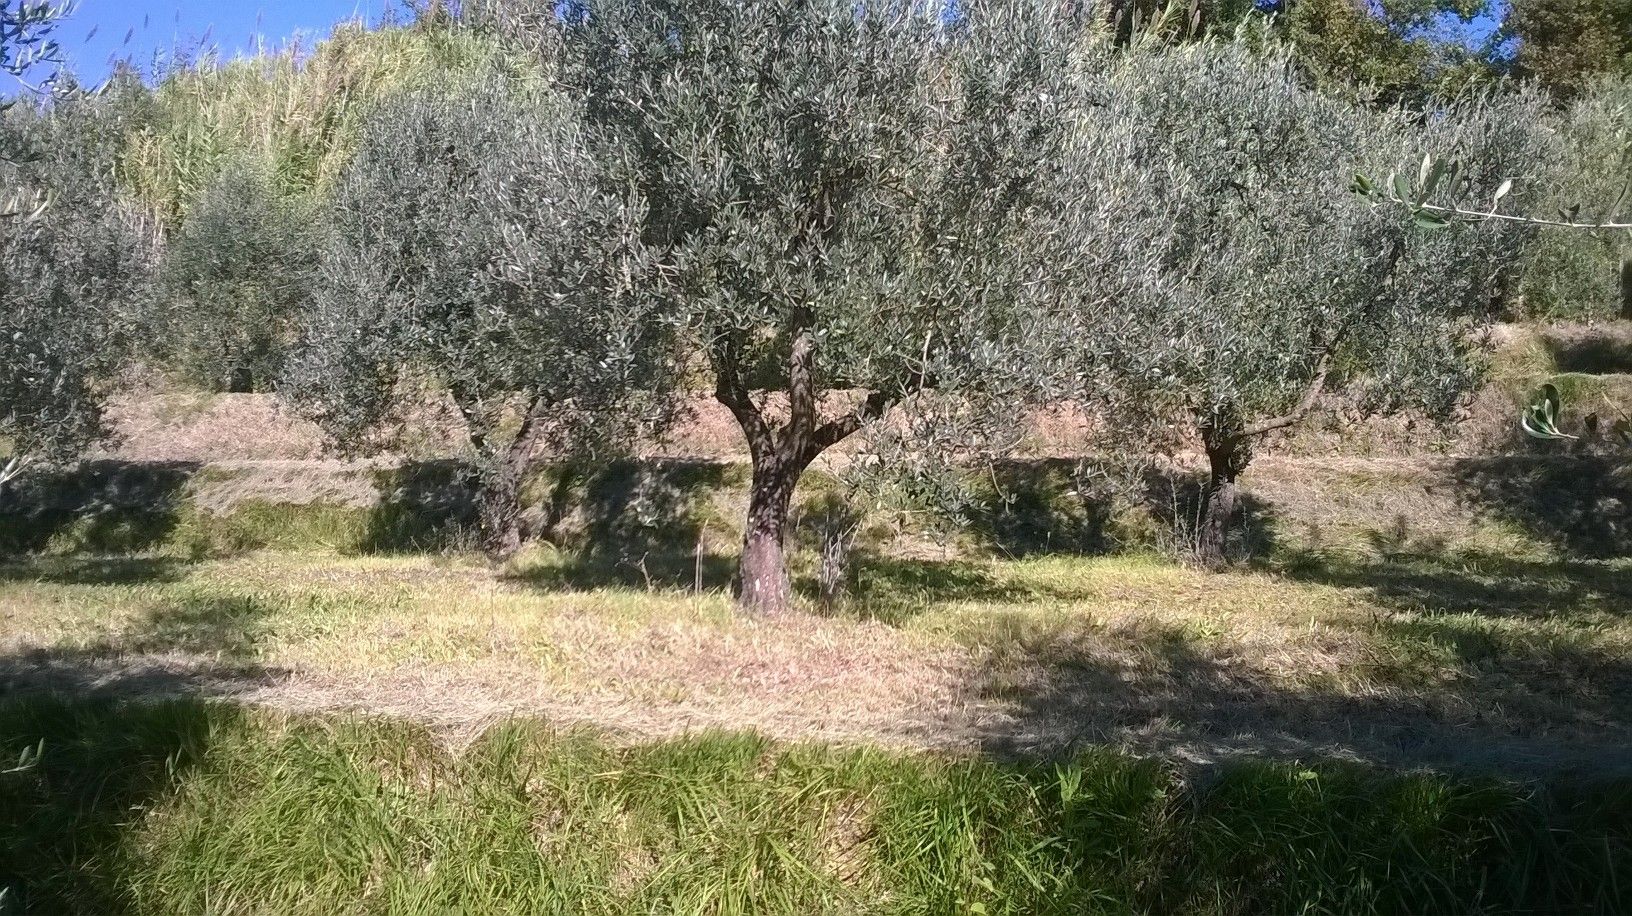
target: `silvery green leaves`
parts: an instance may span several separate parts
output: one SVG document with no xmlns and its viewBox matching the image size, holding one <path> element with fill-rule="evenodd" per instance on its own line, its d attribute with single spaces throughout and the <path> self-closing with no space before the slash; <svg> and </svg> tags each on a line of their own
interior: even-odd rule
<svg viewBox="0 0 1632 916">
<path fill-rule="evenodd" d="M 1504 178 L 1491 195 L 1488 212 L 1463 211 L 1454 206 L 1435 202 L 1448 198 L 1459 199 L 1466 196 L 1471 180 L 1462 163 L 1436 159 L 1430 154 L 1424 156 L 1415 183 L 1402 173 L 1394 172 L 1380 185 L 1363 174 L 1356 174 L 1350 189 L 1363 198 L 1403 205 L 1416 225 L 1425 229 L 1439 229 L 1447 227 L 1456 219 L 1468 220 L 1495 217 L 1501 202 L 1514 188 L 1513 178 Z"/>
<path fill-rule="evenodd" d="M 61 49 L 53 35 L 63 19 L 71 10 L 72 4 L 50 0 L 0 0 L 0 70 L 22 80 L 41 67 L 53 67 L 61 63 Z"/>
<path fill-rule="evenodd" d="M 1204 444 L 1222 484 L 1244 467 L 1258 437 L 1294 426 L 1330 393 L 1341 389 L 1363 414 L 1414 406 L 1444 416 L 1473 379 L 1470 330 L 1490 301 L 1494 266 L 1511 261 L 1517 234 L 1486 227 L 1435 233 L 1418 232 L 1391 214 L 1360 205 L 1344 191 L 1351 175 L 1395 172 L 1403 148 L 1418 150 L 1411 177 L 1397 179 L 1395 193 L 1416 195 L 1418 186 L 1495 189 L 1487 170 L 1451 169 L 1450 162 L 1493 160 L 1527 169 L 1537 160 L 1539 111 L 1528 97 L 1496 105 L 1479 100 L 1448 103 L 1427 123 L 1406 112 L 1370 109 L 1320 95 L 1303 86 L 1285 59 L 1230 45 L 1205 44 L 1181 49 L 1134 48 L 1081 76 L 1080 91 L 1095 104 L 1081 116 L 1058 172 L 1066 207 L 1049 216 L 1053 263 L 1076 302 L 1060 315 L 1061 336 L 1079 348 L 1073 376 L 1090 414 L 1103 417 L 1117 446 L 1142 439 L 1167 448 Z M 1421 167 L 1424 147 L 1433 149 L 1434 160 Z"/>
<path fill-rule="evenodd" d="M 160 269 L 149 319 L 156 357 L 186 374 L 200 388 L 241 392 L 268 389 L 276 380 L 297 329 L 297 321 L 311 294 L 319 243 L 312 206 L 278 187 L 273 166 L 263 154 L 241 153 L 229 159 L 193 203 L 181 228 L 170 235 Z"/>
<path fill-rule="evenodd" d="M 615 184 L 597 162 L 572 103 L 560 95 L 490 74 L 476 83 L 405 95 L 380 107 L 334 195 L 315 294 L 299 353 L 286 371 L 287 391 L 342 442 L 355 446 L 427 385 L 451 400 L 467 424 L 474 454 L 487 479 L 515 486 L 535 455 L 617 444 L 637 426 L 669 354 L 652 306 L 659 281 L 638 240 L 644 204 L 632 188 Z"/>
<path fill-rule="evenodd" d="M 31 218 L 0 218 L 0 439 L 10 448 L 2 464 L 13 471 L 27 463 L 69 458 L 101 432 L 101 396 L 111 373 L 123 362 L 132 333 L 133 304 L 147 281 L 155 243 L 150 224 L 117 187 L 113 174 L 124 123 L 119 96 L 74 94 L 61 97 L 51 106 L 15 106 L 0 120 L 0 144 L 18 155 L 0 163 L 0 181 L 30 200 L 51 202 L 32 211 Z"/>
<path fill-rule="evenodd" d="M 1619 124 L 1593 125 L 1584 136 L 1549 142 L 1550 160 L 1536 163 L 1532 172 L 1496 172 L 1493 163 L 1450 158 L 1432 151 L 1423 154 L 1416 168 L 1391 171 L 1385 180 L 1375 181 L 1364 172 L 1356 173 L 1350 189 L 1368 201 L 1401 208 L 1418 227 L 1441 230 L 1457 222 L 1508 222 L 1532 227 L 1609 232 L 1632 232 L 1623 210 L 1632 192 L 1632 109 L 1619 112 Z M 1578 184 L 1585 178 L 1597 192 L 1589 204 L 1580 199 L 1554 205 L 1554 214 L 1511 210 L 1512 195 L 1535 204 L 1541 196 L 1532 189 L 1546 190 L 1552 185 L 1571 182 Z M 1565 168 L 1559 160 L 1580 157 L 1582 145 L 1595 143 L 1607 147 L 1591 165 L 1578 161 Z M 1521 125 L 1530 130 L 1550 119 L 1542 111 L 1527 111 L 1533 118 Z M 1540 177 L 1533 172 L 1545 170 L 1552 173 Z"/>
<path fill-rule="evenodd" d="M 1580 417 L 1578 428 L 1583 429 L 1583 436 L 1563 431 L 1565 413 L 1562 395 L 1557 385 L 1549 382 L 1542 385 L 1534 400 L 1521 415 L 1520 426 L 1527 435 L 1534 439 L 1546 441 L 1579 441 L 1606 443 L 1614 449 L 1624 450 L 1632 446 L 1632 418 L 1623 414 L 1607 425 L 1595 411 Z"/>
<path fill-rule="evenodd" d="M 892 406 L 909 417 L 895 429 L 934 431 L 916 444 L 969 449 L 971 437 L 944 438 L 927 417 L 989 415 L 1000 391 L 1011 419 L 1033 380 L 1034 354 L 1048 346 L 1025 303 L 1046 293 L 1029 214 L 1051 206 L 1038 195 L 1058 150 L 1074 46 L 1086 31 L 1056 4 L 1017 2 L 859 6 L 843 0 L 661 0 L 590 0 L 566 26 L 567 80 L 588 88 L 587 109 L 608 161 L 627 168 L 650 204 L 643 242 L 663 251 L 674 283 L 664 311 L 706 359 L 714 393 L 742 426 L 756 468 L 744 565 L 744 604 L 771 611 L 787 605 L 787 580 L 780 553 L 789 495 L 805 467 L 823 451 L 880 420 Z"/>
<path fill-rule="evenodd" d="M 1521 427 L 1527 435 L 1540 440 L 1572 440 L 1579 437 L 1561 432 L 1558 425 L 1562 414 L 1560 393 L 1555 384 L 1547 383 L 1542 388 L 1539 397 L 1524 413 L 1521 418 Z"/>
</svg>

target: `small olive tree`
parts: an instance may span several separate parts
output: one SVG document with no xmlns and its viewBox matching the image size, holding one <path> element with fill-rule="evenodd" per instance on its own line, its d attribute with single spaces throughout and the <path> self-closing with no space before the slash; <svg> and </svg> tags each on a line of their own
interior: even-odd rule
<svg viewBox="0 0 1632 916">
<path fill-rule="evenodd" d="M 119 93 L 92 95 L 69 90 L 49 106 L 14 106 L 0 122 L 0 141 L 12 156 L 0 166 L 5 186 L 33 206 L 0 217 L 0 441 L 7 450 L 0 464 L 0 483 L 12 477 L 32 462 L 70 457 L 102 431 L 100 404 L 109 377 L 125 356 L 137 301 L 150 273 L 154 245 L 149 221 L 120 194 L 114 175 L 126 109 Z"/>
<path fill-rule="evenodd" d="M 1345 386 L 1363 414 L 1415 407 L 1443 417 L 1474 378 L 1475 325 L 1489 314 L 1495 283 L 1517 255 L 1526 230 L 1506 223 L 1463 224 L 1437 232 L 1364 203 L 1346 191 L 1355 171 L 1415 168 L 1426 149 L 1436 159 L 1476 164 L 1437 180 L 1462 199 L 1490 199 L 1505 175 L 1530 174 L 1545 153 L 1542 105 L 1528 94 L 1493 102 L 1478 98 L 1447 102 L 1422 119 L 1395 112 L 1375 113 L 1305 89 L 1282 57 L 1262 57 L 1239 46 L 1204 44 L 1181 50 L 1135 49 L 1084 90 L 1103 102 L 1081 126 L 1064 175 L 1085 175 L 1089 186 L 1110 189 L 1062 210 L 1062 222 L 1114 227 L 1109 233 L 1066 232 L 1058 236 L 1075 244 L 1143 251 L 1119 269 L 1082 272 L 1072 282 L 1094 306 L 1070 314 L 1065 333 L 1083 341 L 1085 394 L 1116 431 L 1158 430 L 1174 441 L 1198 441 L 1210 466 L 1195 548 L 1198 561 L 1213 568 L 1225 564 L 1227 533 L 1238 504 L 1237 480 L 1263 438 L 1303 421 L 1326 391 Z"/>
<path fill-rule="evenodd" d="M 639 0 L 585 0 L 564 13 L 567 77 L 583 90 L 608 163 L 625 168 L 652 204 L 643 240 L 663 253 L 672 278 L 667 314 L 702 356 L 715 398 L 731 412 L 746 438 L 753 467 L 739 577 L 741 606 L 757 612 L 776 613 L 792 606 L 785 548 L 792 496 L 803 473 L 817 457 L 901 405 L 905 423 L 923 419 L 926 401 L 967 405 L 979 394 L 1018 388 L 1033 342 L 1027 332 L 1024 290 L 1038 267 L 1021 232 L 1059 135 L 1065 84 L 1084 30 L 1058 3 L 858 4 L 844 0 Z"/>
<path fill-rule="evenodd" d="M 523 538 L 518 490 L 541 452 L 613 443 L 642 420 L 643 393 L 654 389 L 664 354 L 661 330 L 651 319 L 644 279 L 649 272 L 634 244 L 642 210 L 638 194 L 609 184 L 581 134 L 581 119 L 562 97 L 511 84 L 496 76 L 471 87 L 416 93 L 385 104 L 370 122 L 357 154 L 334 194 L 321 269 L 300 349 L 286 373 L 286 392 L 345 442 L 359 442 L 361 432 L 389 417 L 415 378 L 443 385 L 465 419 L 480 469 L 483 546 L 497 558 L 515 552 Z"/>
<path fill-rule="evenodd" d="M 280 192 L 267 164 L 254 157 L 242 157 L 228 162 L 187 211 L 184 222 L 167 243 L 157 283 L 153 325 L 156 356 L 213 389 L 235 392 L 261 391 L 275 381 L 311 292 L 318 246 L 309 206 Z"/>
</svg>

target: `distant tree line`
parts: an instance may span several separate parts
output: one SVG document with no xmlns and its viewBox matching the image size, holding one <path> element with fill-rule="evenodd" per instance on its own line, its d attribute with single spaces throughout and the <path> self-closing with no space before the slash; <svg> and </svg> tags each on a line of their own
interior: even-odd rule
<svg viewBox="0 0 1632 916">
<path fill-rule="evenodd" d="M 1265 439 L 1298 425 L 1327 392 L 1346 391 L 1362 416 L 1409 410 L 1446 418 L 1478 379 L 1477 327 L 1513 312 L 1611 314 L 1632 302 L 1624 240 L 1557 236 L 1526 221 L 1468 220 L 1430 227 L 1348 193 L 1354 175 L 1414 174 L 1423 160 L 1466 163 L 1435 200 L 1473 208 L 1498 197 L 1530 211 L 1612 194 L 1632 177 L 1632 83 L 1604 63 L 1542 73 L 1544 39 L 1477 79 L 1450 77 L 1479 56 L 1419 41 L 1422 26 L 1456 8 L 1427 5 L 1357 14 L 1351 5 L 1110 7 L 1024 0 L 871 6 L 843 0 L 582 0 L 569 4 L 488 0 L 380 31 L 344 30 L 301 63 L 284 55 L 180 70 L 150 85 L 124 72 L 99 89 L 24 100 L 0 121 L 7 195 L 33 205 L 0 224 L 0 428 L 13 463 L 66 458 L 100 433 L 98 406 L 120 366 L 139 361 L 216 390 L 277 392 L 353 448 L 429 390 L 447 397 L 464 420 L 480 483 L 483 546 L 506 557 L 526 540 L 520 489 L 538 460 L 613 454 L 669 422 L 693 392 L 711 394 L 739 424 L 753 464 L 739 582 L 743 607 L 774 614 L 792 603 L 786 555 L 793 493 L 807 468 L 831 448 L 866 435 L 865 455 L 918 472 L 1003 454 L 1029 409 L 1080 403 L 1112 450 L 1199 449 L 1209 465 L 1196 557 L 1224 566 L 1238 478 Z"/>
</svg>

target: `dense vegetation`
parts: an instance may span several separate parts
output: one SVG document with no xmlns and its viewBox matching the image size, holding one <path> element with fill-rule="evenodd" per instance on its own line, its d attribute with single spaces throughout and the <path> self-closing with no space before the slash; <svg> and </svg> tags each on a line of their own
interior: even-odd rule
<svg viewBox="0 0 1632 916">
<path fill-rule="evenodd" d="M 1263 456 L 1314 415 L 1449 421 L 1476 396 L 1500 320 L 1632 318 L 1632 5 L 1625 0 L 1381 0 L 855 3 L 848 0 L 490 0 L 426 5 L 405 23 L 341 26 L 319 47 L 80 85 L 58 63 L 56 6 L 0 0 L 0 69 L 28 87 L 0 113 L 0 830 L 0 909 L 48 912 L 1620 913 L 1632 906 L 1632 833 L 1625 776 L 1632 635 L 1627 481 L 1602 456 L 1330 469 L 1314 484 Z M 108 434 L 111 392 L 155 372 L 186 391 L 264 394 L 319 425 L 335 454 L 374 456 L 403 427 L 452 431 L 456 461 L 324 462 L 324 487 L 274 468 L 74 461 Z M 1504 358 L 1563 375 L 1632 364 L 1632 333 L 1603 347 L 1507 326 Z M 700 399 L 713 399 L 746 447 L 743 464 L 646 460 Z M 1010 462 L 1039 415 L 1073 424 L 1096 455 Z M 1384 768 L 1390 765 L 1547 774 L 1535 783 Z M 1560 441 L 1558 404 L 1589 389 L 1548 387 L 1544 428 Z M 1501 13 L 1482 44 L 1456 39 L 1456 26 Z M 262 499 L 295 487 L 336 497 L 292 506 Z M 626 732 L 556 732 L 530 716 Z M 1199 478 L 1148 458 L 1204 459 Z"/>
<path fill-rule="evenodd" d="M 186 703 L 147 706 L 9 702 L 0 706 L 0 753 L 13 757 L 43 738 L 51 752 L 36 766 L 0 775 L 0 882 L 26 877 L 24 905 L 38 912 L 522 913 L 1175 913 L 1624 912 L 1632 859 L 1625 795 L 1540 791 L 1429 775 L 1389 776 L 1354 766 L 1244 765 L 1199 783 L 1153 763 L 1105 753 L 1039 766 L 948 760 L 864 750 L 778 747 L 748 734 L 710 734 L 628 747 L 520 722 L 494 731 L 456 755 L 413 726 L 358 720 L 323 722 Z"/>
<path fill-rule="evenodd" d="M 710 390 L 740 423 L 754 466 L 740 577 L 744 606 L 774 612 L 791 601 L 784 555 L 792 491 L 813 459 L 854 435 L 916 477 L 907 490 L 957 504 L 936 468 L 1004 452 L 1020 407 L 1081 400 L 1090 415 L 1117 414 L 1123 449 L 1204 448 L 1213 467 L 1196 553 L 1209 566 L 1225 563 L 1236 479 L 1262 437 L 1295 425 L 1323 393 L 1342 390 L 1359 411 L 1449 416 L 1478 376 L 1474 330 L 1502 313 L 1611 314 L 1624 308 L 1632 266 L 1618 237 L 1556 232 L 1510 221 L 1459 222 L 1436 232 L 1347 194 L 1350 174 L 1413 171 L 1420 156 L 1468 163 L 1454 194 L 1484 201 L 1507 179 L 1506 206 L 1530 212 L 1580 199 L 1613 210 L 1632 149 L 1632 96 L 1609 62 L 1539 80 L 1552 98 L 1498 75 L 1541 73 L 1548 39 L 1532 36 L 1514 62 L 1469 53 L 1454 67 L 1416 31 L 1449 7 L 1385 8 L 1351 39 L 1314 3 L 1292 4 L 1282 18 L 1222 9 L 1180 27 L 1171 10 L 1081 10 L 1015 1 L 855 13 L 842 3 L 605 2 L 559 11 L 515 3 L 474 4 L 459 17 L 434 7 L 408 26 L 341 29 L 306 61 L 284 54 L 166 73 L 153 89 L 125 71 L 102 90 L 8 113 L 13 142 L 38 148 L 11 165 L 20 188 L 64 198 L 9 236 L 13 375 L 5 400 L 12 459 L 61 456 L 98 434 L 97 397 L 122 365 L 141 362 L 223 390 L 276 390 L 356 449 L 430 393 L 445 392 L 468 424 L 488 551 L 507 556 L 527 538 L 517 495 L 539 457 L 602 454 L 658 427 L 690 390 Z M 1386 78 L 1340 63 L 1343 54 L 1414 62 Z M 1542 29 L 1529 7 L 1514 12 L 1514 29 Z M 1479 64 L 1487 77 L 1452 80 L 1446 71 Z M 29 267 L 55 245 L 50 278 Z"/>
</svg>

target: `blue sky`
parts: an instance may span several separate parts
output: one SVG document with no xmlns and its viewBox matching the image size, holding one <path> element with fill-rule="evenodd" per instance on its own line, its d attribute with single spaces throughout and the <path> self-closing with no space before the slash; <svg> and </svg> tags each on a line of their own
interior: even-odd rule
<svg viewBox="0 0 1632 916">
<path fill-rule="evenodd" d="M 166 58 L 176 49 L 195 49 L 202 41 L 228 56 L 254 49 L 258 40 L 276 48 L 298 34 L 316 38 L 325 37 L 334 23 L 360 15 L 376 23 L 387 10 L 401 8 L 397 0 L 80 0 L 71 18 L 57 35 L 76 72 L 88 81 L 98 81 L 109 73 L 111 60 L 128 58 L 148 72 L 156 54 Z"/>
</svg>

